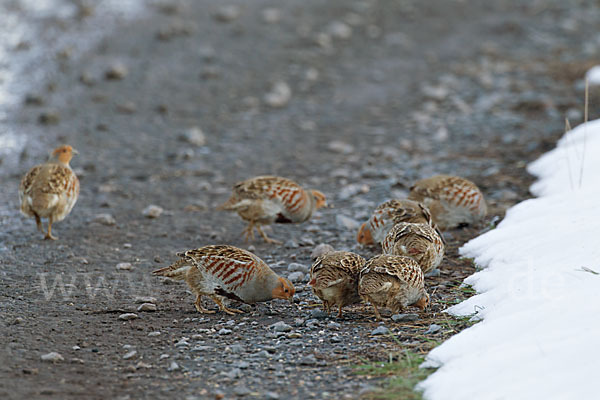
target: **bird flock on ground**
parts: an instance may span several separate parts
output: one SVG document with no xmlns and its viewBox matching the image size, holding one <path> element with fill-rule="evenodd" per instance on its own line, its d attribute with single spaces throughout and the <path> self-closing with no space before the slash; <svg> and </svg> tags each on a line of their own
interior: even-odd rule
<svg viewBox="0 0 600 400">
<path fill-rule="evenodd" d="M 342 307 L 363 301 L 371 304 L 377 319 L 381 318 L 379 308 L 387 308 L 396 314 L 411 305 L 425 311 L 430 299 L 425 287 L 425 277 L 442 262 L 445 245 L 441 231 L 480 221 L 485 217 L 487 210 L 483 194 L 473 182 L 457 176 L 436 175 L 413 183 L 407 199 L 389 199 L 376 207 L 368 221 L 362 224 L 357 234 L 357 242 L 363 245 L 381 246 L 382 253 L 368 260 L 352 252 L 331 250 L 320 255 L 311 266 L 309 283 L 314 293 L 322 302 L 324 310 L 329 313 L 332 306 L 338 308 L 338 317 L 342 316 Z M 170 266 L 153 271 L 154 275 L 185 281 L 196 296 L 195 307 L 201 313 L 213 313 L 217 311 L 205 308 L 202 301 L 203 296 L 211 298 L 224 313 L 233 314 L 243 312 L 230 306 L 225 300 L 229 299 L 249 304 L 277 299 L 293 300 L 295 288 L 289 280 L 278 275 L 259 257 L 247 250 L 224 244 L 206 246 L 178 253 L 179 259 Z M 259 176 L 234 184 L 232 196 L 217 210 L 234 211 L 249 225 L 242 231 L 247 241 L 253 239 L 255 228 L 266 243 L 282 243 L 267 236 L 261 226 L 277 223 L 301 223 L 310 219 L 315 210 L 327 206 L 326 196 L 318 190 L 306 190 L 290 179 L 274 176 Z M 49 224 L 44 239 L 57 240 L 52 234 L 52 224 L 65 218 L 75 205 L 79 194 L 79 182 L 70 165 L 73 154 L 78 154 L 70 145 L 63 145 L 54 150 L 49 161 L 31 168 L 21 181 L 19 192 L 21 211 L 26 216 L 35 218 L 38 229 L 44 233 L 41 219 L 46 218 Z"/>
</svg>

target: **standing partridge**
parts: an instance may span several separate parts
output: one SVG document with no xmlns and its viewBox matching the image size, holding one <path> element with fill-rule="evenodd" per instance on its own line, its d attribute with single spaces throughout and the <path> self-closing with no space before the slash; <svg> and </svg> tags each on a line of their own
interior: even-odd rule
<svg viewBox="0 0 600 400">
<path fill-rule="evenodd" d="M 387 307 L 394 313 L 401 312 L 406 306 L 413 305 L 423 310 L 429 305 L 429 296 L 424 287 L 424 274 L 415 260 L 409 257 L 394 255 L 383 254 L 370 259 L 360 271 L 358 290 L 359 294 L 363 300 L 372 304 L 377 319 L 382 319 L 377 307 Z"/>
<path fill-rule="evenodd" d="M 229 314 L 239 313 L 243 311 L 226 307 L 223 303 L 224 297 L 250 304 L 276 299 L 286 299 L 291 301 L 295 293 L 295 289 L 290 281 L 277 275 L 267 264 L 254 254 L 242 249 L 227 245 L 212 245 L 176 254 L 181 258 L 170 266 L 154 271 L 153 274 L 179 280 L 183 280 L 189 285 L 196 297 L 195 307 L 201 313 L 215 313 L 202 307 L 202 296 L 208 296 L 218 305 L 221 310 Z"/>
<path fill-rule="evenodd" d="M 358 231 L 357 238 L 358 243 L 368 245 L 377 243 L 381 244 L 387 234 L 394 225 L 399 222 L 428 223 L 435 227 L 430 213 L 426 206 L 421 203 L 407 199 L 401 200 L 389 200 L 377 206 L 373 213 L 367 222 L 363 223 Z"/>
<path fill-rule="evenodd" d="M 312 286 L 314 294 L 323 301 L 323 309 L 329 313 L 331 306 L 338 305 L 338 317 L 342 317 L 342 307 L 348 305 L 360 302 L 360 297 L 358 294 L 358 275 L 366 260 L 362 257 L 352 252 L 338 251 L 333 251 L 320 256 L 313 264 L 310 271 L 311 279 L 309 283 Z"/>
<path fill-rule="evenodd" d="M 472 224 L 484 218 L 487 212 L 487 207 L 482 193 L 478 187 L 472 182 L 466 179 L 460 177 L 444 175 L 438 175 L 418 181 L 410 188 L 410 192 L 407 198 L 424 203 L 430 210 L 436 224 L 442 229 L 448 229 L 464 224 Z"/>
<path fill-rule="evenodd" d="M 421 267 L 425 274 L 437 267 L 442 261 L 444 254 L 444 244 L 440 236 L 435 229 L 426 223 L 418 223 L 420 224 L 402 222 L 397 224 L 391 229 L 382 243 L 382 247 L 384 254 L 402 255 L 413 258 Z"/>
<path fill-rule="evenodd" d="M 43 164 L 38 165 L 29 170 L 20 183 L 19 192 L 22 213 L 26 216 L 35 218 L 38 230 L 43 231 L 41 218 L 48 218 L 48 229 L 44 239 L 56 240 L 51 231 L 53 222 L 61 221 L 70 213 L 78 198 L 80 185 L 78 179 L 69 164 L 72 156 L 78 152 L 68 145 L 63 145 L 54 150 L 49 161 Z"/>
<path fill-rule="evenodd" d="M 254 237 L 254 227 L 267 243 L 281 243 L 267 237 L 260 226 L 275 223 L 300 223 L 308 220 L 316 209 L 326 206 L 326 199 L 324 194 L 316 190 L 305 190 L 296 183 L 288 179 L 274 176 L 260 176 L 237 183 L 233 188 L 233 195 L 222 205 L 217 209 L 231 211 L 236 211 L 241 218 L 248 222 L 248 226 L 243 230 L 246 240 Z"/>
</svg>

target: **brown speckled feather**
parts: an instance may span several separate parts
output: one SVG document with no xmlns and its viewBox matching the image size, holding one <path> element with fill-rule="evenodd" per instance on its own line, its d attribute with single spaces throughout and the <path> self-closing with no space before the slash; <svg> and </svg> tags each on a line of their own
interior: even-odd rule
<svg viewBox="0 0 600 400">
<path fill-rule="evenodd" d="M 446 229 L 458 226 L 461 224 L 468 224 L 477 222 L 484 218 L 487 212 L 487 207 L 483 195 L 480 190 L 473 182 L 461 177 L 445 175 L 437 175 L 429 178 L 418 181 L 410 188 L 409 199 L 424 203 L 430 210 L 434 220 L 442 229 Z"/>
<path fill-rule="evenodd" d="M 366 261 L 364 258 L 354 253 L 341 251 L 333 251 L 320 256 L 313 264 L 310 273 L 311 279 L 310 284 L 313 288 L 314 294 L 322 300 L 324 309 L 328 312 L 332 306 L 338 305 L 339 309 L 338 316 L 341 317 L 343 306 L 355 303 L 361 301 L 357 291 L 358 279 L 358 273 Z"/>
<path fill-rule="evenodd" d="M 358 290 L 361 297 L 373 305 L 376 316 L 380 318 L 377 307 L 388 307 L 394 312 L 402 311 L 405 307 L 415 304 L 424 309 L 430 299 L 425 290 L 423 273 L 416 261 L 409 257 L 385 254 L 374 257 L 368 261 L 360 272 Z"/>
<path fill-rule="evenodd" d="M 444 253 L 444 245 L 439 233 L 428 224 L 399 223 L 394 226 L 387 235 L 382 244 L 382 249 L 385 254 L 391 254 L 407 256 L 414 258 L 420 265 L 424 273 L 431 271 L 441 263 Z"/>
<path fill-rule="evenodd" d="M 19 196 L 21 204 L 21 211 L 24 215 L 36 218 L 36 223 L 41 231 L 41 218 L 48 218 L 49 224 L 47 239 L 56 239 L 51 233 L 51 226 L 53 222 L 61 221 L 69 214 L 78 199 L 79 191 L 79 180 L 69 165 L 74 150 L 69 146 L 61 146 L 53 151 L 53 160 L 34 167 L 23 177 L 19 189 Z"/>
</svg>

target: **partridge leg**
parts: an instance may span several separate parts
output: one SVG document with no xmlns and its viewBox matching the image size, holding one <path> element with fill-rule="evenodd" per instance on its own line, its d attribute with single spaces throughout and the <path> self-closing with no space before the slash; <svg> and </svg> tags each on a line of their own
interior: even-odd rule
<svg viewBox="0 0 600 400">
<path fill-rule="evenodd" d="M 39 231 L 43 233 L 44 232 L 42 224 L 41 219 L 38 214 L 34 214 L 36 222 L 37 228 Z"/>
<path fill-rule="evenodd" d="M 214 310 L 209 310 L 203 307 L 202 302 L 202 295 L 197 295 L 197 298 L 195 303 L 194 304 L 198 312 L 209 314 L 213 314 L 217 312 Z"/>
<path fill-rule="evenodd" d="M 44 238 L 46 240 L 55 240 L 58 238 L 51 234 L 51 230 L 53 219 L 51 215 L 50 215 L 48 219 L 48 229 L 47 233 Z"/>
<path fill-rule="evenodd" d="M 220 309 L 228 314 L 233 315 L 235 315 L 235 313 L 243 313 L 243 311 L 237 309 L 233 309 L 227 308 L 219 297 L 215 295 L 211 295 L 210 298 L 218 305 Z"/>
<path fill-rule="evenodd" d="M 265 242 L 272 244 L 283 244 L 280 241 L 269 238 L 264 232 L 258 224 L 256 227 L 256 229 L 264 240 L 265 240 Z"/>
<path fill-rule="evenodd" d="M 253 233 L 254 227 L 254 222 L 250 221 L 247 226 L 243 231 L 242 233 L 243 233 L 246 243 L 247 242 L 251 239 L 253 240 L 254 238 L 254 231 Z"/>
<path fill-rule="evenodd" d="M 340 303 L 339 308 L 338 314 L 337 316 L 338 318 L 342 318 L 342 306 Z"/>
<path fill-rule="evenodd" d="M 377 307 L 374 302 L 373 302 L 369 299 L 374 309 L 374 312 L 377 320 L 381 320 L 381 316 L 377 308 Z"/>
</svg>

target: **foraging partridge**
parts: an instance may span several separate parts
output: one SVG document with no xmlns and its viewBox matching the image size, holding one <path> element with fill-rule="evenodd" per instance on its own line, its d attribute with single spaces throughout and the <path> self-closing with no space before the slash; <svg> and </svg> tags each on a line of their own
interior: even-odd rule
<svg viewBox="0 0 600 400">
<path fill-rule="evenodd" d="M 422 270 L 414 259 L 403 256 L 382 254 L 374 257 L 367 262 L 360 272 L 358 288 L 359 294 L 363 300 L 372 304 L 377 319 L 382 319 L 377 307 L 387 307 L 394 313 L 400 312 L 409 305 L 414 305 L 424 311 L 429 303 L 429 296 L 424 287 L 424 276 Z"/>
<path fill-rule="evenodd" d="M 401 255 L 410 257 L 416 260 L 425 274 L 437 267 L 442 261 L 444 254 L 444 244 L 438 232 L 427 223 L 418 223 L 420 224 L 402 222 L 395 225 L 386 236 L 382 244 L 383 254 Z"/>
<path fill-rule="evenodd" d="M 32 167 L 22 180 L 19 189 L 19 195 L 21 206 L 21 212 L 26 216 L 35 218 L 38 230 L 43 231 L 41 218 L 48 218 L 48 229 L 44 239 L 56 240 L 51 231 L 53 223 L 63 220 L 70 212 L 74 206 L 78 198 L 80 186 L 79 181 L 69 164 L 72 156 L 78 152 L 68 145 L 64 145 L 53 150 L 49 162 Z"/>
<path fill-rule="evenodd" d="M 313 264 L 310 271 L 311 279 L 309 283 L 312 286 L 314 294 L 323 301 L 323 309 L 329 313 L 331 306 L 338 305 L 338 317 L 342 317 L 342 307 L 348 305 L 360 302 L 360 297 L 358 294 L 358 276 L 359 272 L 364 265 L 366 261 L 363 257 L 351 252 L 339 251 L 333 251 L 320 256 Z"/>
<path fill-rule="evenodd" d="M 277 275 L 265 262 L 251 252 L 228 245 L 212 245 L 176 254 L 181 258 L 170 266 L 154 271 L 152 274 L 186 281 L 196 296 L 195 306 L 198 311 L 204 313 L 215 313 L 202 307 L 202 296 L 208 296 L 218 305 L 221 310 L 229 314 L 239 313 L 243 311 L 226 307 L 222 301 L 224 297 L 250 304 L 276 299 L 286 299 L 291 301 L 295 293 L 295 289 L 290 281 Z"/>
<path fill-rule="evenodd" d="M 447 229 L 456 227 L 462 224 L 472 224 L 484 218 L 487 212 L 487 207 L 482 193 L 478 187 L 472 182 L 466 179 L 460 177 L 444 175 L 437 175 L 429 178 L 418 181 L 410 188 L 409 199 L 424 203 L 429 209 L 436 224 L 442 229 Z"/>
<path fill-rule="evenodd" d="M 394 225 L 400 222 L 427 223 L 435 227 L 430 213 L 426 206 L 421 203 L 406 199 L 402 200 L 395 200 L 389 200 L 377 206 L 373 213 L 367 222 L 363 223 L 358 231 L 357 238 L 358 243 L 366 245 L 377 243 L 381 244 L 387 234 Z"/>
<path fill-rule="evenodd" d="M 267 237 L 260 226 L 275 223 L 299 223 L 308 220 L 316 209 L 326 206 L 326 199 L 324 194 L 316 190 L 305 190 L 296 183 L 288 179 L 274 176 L 260 176 L 237 183 L 233 188 L 233 195 L 222 205 L 217 209 L 237 212 L 249 225 L 244 229 L 245 239 L 254 238 L 254 227 L 267 243 L 281 243 Z"/>
</svg>

